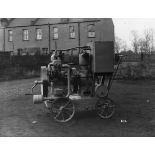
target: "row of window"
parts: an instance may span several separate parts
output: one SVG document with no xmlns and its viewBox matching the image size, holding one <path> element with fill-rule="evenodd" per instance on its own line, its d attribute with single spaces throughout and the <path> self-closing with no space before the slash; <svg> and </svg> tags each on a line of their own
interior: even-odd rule
<svg viewBox="0 0 155 155">
<path fill-rule="evenodd" d="M 88 36 L 89 38 L 93 38 L 95 37 L 95 33 L 94 24 L 90 24 L 89 26 L 88 24 Z M 75 29 L 74 26 L 69 26 L 69 35 L 70 39 L 75 39 L 76 37 Z M 37 28 L 36 31 L 36 40 L 42 40 L 43 35 L 42 30 L 41 28 Z M 24 41 L 28 41 L 29 39 L 29 30 L 27 29 L 23 29 L 23 39 Z M 53 27 L 53 39 L 56 40 L 59 38 L 58 28 L 57 27 Z M 13 41 L 13 32 L 12 30 L 8 30 L 8 41 L 11 42 Z"/>
</svg>

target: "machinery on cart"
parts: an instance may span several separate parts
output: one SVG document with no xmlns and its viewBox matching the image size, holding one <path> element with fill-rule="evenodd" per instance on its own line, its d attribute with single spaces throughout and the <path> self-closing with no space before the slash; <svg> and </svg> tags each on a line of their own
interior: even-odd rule
<svg viewBox="0 0 155 155">
<path fill-rule="evenodd" d="M 59 50 L 53 51 L 53 54 L 51 56 L 51 62 L 46 66 L 41 66 L 41 74 L 40 81 L 35 81 L 35 84 L 32 88 L 32 95 L 34 87 L 40 83 L 41 95 L 33 95 L 33 103 L 36 104 L 44 103 L 51 113 L 54 119 L 59 122 L 66 122 L 72 119 L 76 111 L 91 110 L 95 109 L 98 115 L 102 118 L 109 118 L 113 116 L 115 109 L 115 105 L 109 97 L 109 92 L 114 78 L 118 69 L 121 59 L 118 61 L 116 69 L 114 66 L 114 43 L 109 41 L 110 42 L 94 42 L 92 46 L 77 47 L 69 49 L 63 50 Z"/>
</svg>

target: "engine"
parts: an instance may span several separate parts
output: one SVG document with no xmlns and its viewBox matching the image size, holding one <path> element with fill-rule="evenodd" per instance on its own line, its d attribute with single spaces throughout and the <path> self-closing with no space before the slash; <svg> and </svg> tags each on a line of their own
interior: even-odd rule
<svg viewBox="0 0 155 155">
<path fill-rule="evenodd" d="M 77 110 L 86 109 L 90 109 L 95 108 L 99 116 L 103 118 L 108 118 L 112 116 L 114 112 L 114 106 L 111 101 L 108 97 L 109 92 L 112 82 L 111 82 L 115 74 L 113 74 L 114 70 L 114 46 L 113 42 L 95 42 L 93 46 L 86 46 L 63 50 L 56 50 L 52 52 L 51 58 L 51 62 L 46 66 L 41 66 L 41 76 L 40 81 L 35 81 L 35 85 L 32 88 L 32 95 L 33 93 L 33 89 L 37 84 L 41 85 L 41 95 L 33 95 L 33 103 L 36 104 L 45 103 L 46 107 L 51 111 L 54 116 L 54 119 L 59 122 L 66 122 L 70 120 L 74 116 L 75 110 L 75 105 Z"/>
<path fill-rule="evenodd" d="M 41 82 L 40 80 L 41 88 L 41 95 L 43 95 L 43 97 L 56 96 L 68 96 L 71 94 L 77 94 L 82 97 L 92 97 L 96 95 L 100 96 L 104 96 L 107 92 L 104 91 L 104 87 L 103 87 L 105 80 L 105 76 L 112 77 L 112 74 L 114 69 L 113 60 L 114 62 L 113 56 L 114 58 L 114 49 L 113 42 L 95 42 L 93 46 L 86 46 L 63 50 L 54 50 L 51 56 L 51 61 L 48 65 L 47 67 L 41 67 Z M 110 80 L 112 79 L 108 78 L 110 82 Z M 102 87 L 99 86 L 102 85 Z"/>
</svg>

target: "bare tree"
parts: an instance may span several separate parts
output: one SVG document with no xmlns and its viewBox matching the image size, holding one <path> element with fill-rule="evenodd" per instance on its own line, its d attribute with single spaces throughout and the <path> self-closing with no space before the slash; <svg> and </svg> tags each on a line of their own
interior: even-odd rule
<svg viewBox="0 0 155 155">
<path fill-rule="evenodd" d="M 121 42 L 120 37 L 119 39 L 116 35 L 115 40 L 115 52 L 118 53 L 120 52 L 120 48 L 121 44 L 120 46 Z"/>
<path fill-rule="evenodd" d="M 140 39 L 137 32 L 135 31 L 133 31 L 131 32 L 132 36 L 133 40 L 132 38 L 132 44 L 133 50 L 136 54 L 137 53 L 139 52 L 140 44 L 139 45 L 140 41 L 139 43 Z"/>
<path fill-rule="evenodd" d="M 145 31 L 144 29 L 143 37 L 139 37 L 138 33 L 136 31 L 132 31 L 131 33 L 133 38 L 132 40 L 132 44 L 133 50 L 136 54 L 137 53 L 140 51 L 142 53 L 152 53 L 150 52 L 154 50 L 154 33 L 153 29 L 146 29 Z"/>
<path fill-rule="evenodd" d="M 127 51 L 127 45 L 125 41 L 123 39 L 122 41 L 122 46 L 121 47 L 122 51 Z"/>
<path fill-rule="evenodd" d="M 145 51 L 145 42 L 144 38 L 140 38 L 139 41 L 139 49 L 141 53 L 145 53 L 146 49 Z"/>
<path fill-rule="evenodd" d="M 154 49 L 154 33 L 153 29 L 147 29 L 145 30 L 144 31 L 143 47 L 144 47 L 146 53 L 151 53 Z"/>
<path fill-rule="evenodd" d="M 116 53 L 120 53 L 122 51 L 126 51 L 127 50 L 127 46 L 125 41 L 120 38 L 116 36 L 115 39 L 115 51 Z"/>
</svg>

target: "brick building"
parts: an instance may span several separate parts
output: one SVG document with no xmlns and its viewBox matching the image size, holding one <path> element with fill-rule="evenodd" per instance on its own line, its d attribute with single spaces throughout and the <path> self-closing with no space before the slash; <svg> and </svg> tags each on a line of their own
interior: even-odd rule
<svg viewBox="0 0 155 155">
<path fill-rule="evenodd" d="M 92 42 L 97 41 L 114 41 L 114 27 L 112 19 L 108 18 L 53 18 L 13 18 L 8 20 L 7 24 L 4 28 L 0 27 L 0 50 L 11 51 L 15 54 L 19 52 L 24 54 L 25 53 L 32 53 L 38 51 L 45 53 L 57 49 L 66 49 L 75 47 L 80 46 L 85 46 Z"/>
<path fill-rule="evenodd" d="M 4 39 L 3 34 L 4 36 L 4 31 L 2 26 L 0 21 L 0 51 L 3 51 L 3 47 L 4 43 L 3 44 Z"/>
</svg>

